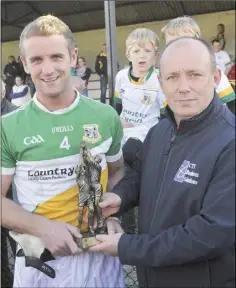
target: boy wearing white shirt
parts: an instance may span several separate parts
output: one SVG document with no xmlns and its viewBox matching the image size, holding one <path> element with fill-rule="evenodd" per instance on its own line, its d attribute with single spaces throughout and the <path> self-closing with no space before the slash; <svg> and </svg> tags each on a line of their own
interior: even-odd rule
<svg viewBox="0 0 236 288">
<path fill-rule="evenodd" d="M 118 72 L 115 85 L 115 101 L 118 103 L 122 103 L 122 111 L 120 117 L 122 121 L 124 131 L 123 146 L 129 138 L 136 138 L 142 141 L 145 139 L 146 135 L 151 127 L 158 123 L 161 111 L 166 106 L 166 101 L 159 84 L 158 77 L 158 73 L 154 67 L 156 60 L 159 42 L 158 37 L 153 31 L 144 28 L 140 28 L 133 31 L 128 37 L 126 41 L 126 55 L 128 59 L 133 65 Z"/>
<path fill-rule="evenodd" d="M 227 75 L 231 67 L 231 61 L 229 56 L 227 52 L 222 50 L 221 49 L 221 44 L 219 40 L 218 39 L 214 39 L 212 42 L 212 46 L 215 53 L 216 63 L 225 74 Z"/>
</svg>

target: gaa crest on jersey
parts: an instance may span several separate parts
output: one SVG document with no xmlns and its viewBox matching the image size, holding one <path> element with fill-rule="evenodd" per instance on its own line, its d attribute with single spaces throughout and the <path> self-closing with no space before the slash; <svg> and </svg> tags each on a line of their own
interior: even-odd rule
<svg viewBox="0 0 236 288">
<path fill-rule="evenodd" d="M 153 103 L 151 95 L 144 94 L 143 99 L 142 97 L 141 102 L 145 105 L 151 105 Z"/>
<path fill-rule="evenodd" d="M 83 140 L 90 143 L 95 143 L 101 140 L 101 134 L 99 132 L 98 125 L 96 124 L 86 124 L 88 125 L 83 125 L 84 133 Z"/>
</svg>

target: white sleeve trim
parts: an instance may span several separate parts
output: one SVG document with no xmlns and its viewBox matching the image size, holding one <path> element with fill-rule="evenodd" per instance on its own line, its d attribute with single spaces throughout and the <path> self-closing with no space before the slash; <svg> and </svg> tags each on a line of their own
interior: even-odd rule
<svg viewBox="0 0 236 288">
<path fill-rule="evenodd" d="M 15 167 L 13 168 L 8 168 L 2 167 L 1 170 L 1 174 L 4 175 L 13 175 L 15 172 Z"/>
<path fill-rule="evenodd" d="M 119 160 L 122 156 L 123 154 L 122 149 L 121 148 L 119 152 L 118 153 L 118 154 L 110 156 L 106 156 L 106 161 L 109 162 L 115 162 Z"/>
</svg>

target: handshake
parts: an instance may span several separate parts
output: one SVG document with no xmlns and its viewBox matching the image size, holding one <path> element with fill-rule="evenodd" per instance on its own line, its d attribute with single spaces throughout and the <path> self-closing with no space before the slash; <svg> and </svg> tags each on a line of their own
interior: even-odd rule
<svg viewBox="0 0 236 288">
<path fill-rule="evenodd" d="M 57 221 L 49 220 L 40 216 L 36 235 L 23 234 L 13 231 L 9 232 L 10 236 L 22 247 L 17 253 L 17 257 L 25 256 L 25 263 L 26 267 L 33 267 L 39 270 L 51 278 L 55 278 L 55 271 L 48 265 L 45 262 L 56 259 L 53 256 L 66 256 L 80 254 L 83 250 L 80 249 L 76 243 L 82 236 L 78 228 L 66 223 Z M 106 192 L 102 197 L 102 201 L 99 203 L 103 216 L 106 218 L 118 212 L 120 208 L 121 202 L 120 197 L 113 193 Z M 118 233 L 123 233 L 123 230 L 120 225 L 119 221 L 115 220 L 112 217 L 106 221 L 108 233 L 108 235 L 97 236 L 98 243 L 102 242 L 101 237 L 108 237 L 113 234 Z M 97 251 L 102 252 L 102 250 L 95 247 L 100 247 L 100 244 L 95 245 L 87 250 L 95 252 Z"/>
</svg>

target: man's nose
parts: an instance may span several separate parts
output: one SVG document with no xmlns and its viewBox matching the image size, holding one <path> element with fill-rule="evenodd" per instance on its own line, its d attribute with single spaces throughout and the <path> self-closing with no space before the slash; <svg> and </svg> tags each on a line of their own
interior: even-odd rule
<svg viewBox="0 0 236 288">
<path fill-rule="evenodd" d="M 190 89 L 187 76 L 186 75 L 182 75 L 181 77 L 180 75 L 179 81 L 179 85 L 178 89 L 179 93 L 187 93 L 191 90 Z"/>
<path fill-rule="evenodd" d="M 45 75 L 50 75 L 52 74 L 54 70 L 52 62 L 49 60 L 44 60 L 42 64 L 42 73 Z"/>
</svg>

